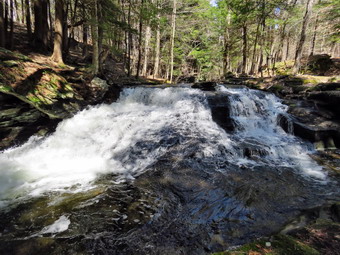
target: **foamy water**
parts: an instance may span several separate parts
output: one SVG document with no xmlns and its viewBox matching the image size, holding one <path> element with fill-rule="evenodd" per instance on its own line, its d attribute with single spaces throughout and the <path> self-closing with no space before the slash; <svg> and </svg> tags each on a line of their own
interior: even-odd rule
<svg viewBox="0 0 340 255">
<path fill-rule="evenodd" d="M 230 94 L 232 105 L 231 114 L 237 124 L 237 132 L 230 134 L 225 133 L 213 120 L 204 92 L 187 88 L 136 88 L 124 90 L 119 100 L 111 105 L 99 105 L 80 112 L 75 116 L 60 123 L 55 133 L 44 139 L 33 137 L 23 146 L 6 150 L 0 154 L 0 204 L 5 205 L 18 198 L 38 196 L 51 191 L 66 192 L 77 192 L 91 188 L 95 179 L 100 175 L 113 173 L 125 178 L 133 178 L 144 172 L 148 167 L 163 155 L 169 151 L 175 140 L 177 144 L 184 144 L 193 139 L 204 138 L 200 146 L 202 157 L 223 156 L 217 147 L 221 146 L 231 153 L 227 159 L 237 165 L 258 165 L 264 164 L 295 167 L 296 171 L 308 176 L 324 179 L 325 175 L 320 167 L 311 160 L 307 153 L 311 151 L 310 145 L 284 132 L 276 123 L 277 115 L 286 111 L 286 107 L 273 95 L 246 89 L 231 89 L 221 88 L 221 93 Z M 239 143 L 253 144 L 264 148 L 269 154 L 259 161 L 244 158 Z"/>
</svg>

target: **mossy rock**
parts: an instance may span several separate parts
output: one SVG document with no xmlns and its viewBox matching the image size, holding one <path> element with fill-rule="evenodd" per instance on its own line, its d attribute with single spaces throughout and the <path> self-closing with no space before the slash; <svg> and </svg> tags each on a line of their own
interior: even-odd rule
<svg viewBox="0 0 340 255">
<path fill-rule="evenodd" d="M 327 91 L 336 90 L 340 90 L 340 83 L 334 82 L 330 83 L 322 83 L 317 85 L 314 89 L 316 91 Z"/>
<path fill-rule="evenodd" d="M 0 60 L 5 61 L 10 60 L 27 61 L 33 61 L 30 58 L 22 54 L 5 49 L 0 47 Z"/>
<path fill-rule="evenodd" d="M 298 77 L 289 77 L 288 79 L 284 81 L 284 85 L 287 86 L 298 86 L 303 85 L 303 79 L 302 79 Z"/>
<path fill-rule="evenodd" d="M 7 61 L 3 61 L 2 64 L 3 66 L 8 67 L 17 67 L 19 64 L 19 62 L 14 60 L 5 60 Z"/>
<path fill-rule="evenodd" d="M 320 54 L 311 56 L 308 58 L 308 62 L 306 66 L 306 70 L 307 72 L 311 72 L 319 75 L 323 75 L 330 69 L 332 65 L 332 61 L 330 56 L 326 54 Z"/>
</svg>

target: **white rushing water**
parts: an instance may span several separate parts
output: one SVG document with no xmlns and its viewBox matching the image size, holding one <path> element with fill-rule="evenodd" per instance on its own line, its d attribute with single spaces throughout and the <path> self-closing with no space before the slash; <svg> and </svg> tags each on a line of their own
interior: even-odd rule
<svg viewBox="0 0 340 255">
<path fill-rule="evenodd" d="M 313 152 L 313 145 L 303 141 L 290 134 L 287 134 L 278 124 L 278 115 L 286 115 L 288 106 L 282 104 L 279 98 L 272 94 L 267 93 L 246 88 L 240 89 L 233 89 L 220 86 L 219 90 L 223 93 L 229 94 L 231 117 L 235 120 L 237 132 L 233 137 L 234 142 L 238 144 L 244 142 L 255 148 L 260 148 L 264 150 L 266 155 L 264 157 L 268 163 L 278 166 L 294 167 L 300 171 L 306 176 L 310 176 L 322 179 L 326 177 L 325 173 L 322 171 L 322 167 L 318 165 L 307 154 Z"/>
<path fill-rule="evenodd" d="M 321 178 L 325 177 L 322 169 L 313 162 L 307 154 L 310 149 L 305 143 L 286 133 L 276 125 L 277 115 L 287 110 L 275 96 L 246 89 L 229 89 L 221 88 L 221 93 L 230 94 L 232 105 L 232 114 L 240 129 L 234 134 L 226 134 L 212 119 L 205 95 L 202 91 L 186 88 L 135 88 L 124 90 L 119 100 L 111 105 L 99 105 L 83 111 L 59 124 L 55 133 L 44 139 L 33 137 L 23 146 L 6 150 L 0 154 L 0 205 L 23 196 L 38 196 L 49 191 L 76 192 L 90 188 L 93 182 L 98 176 L 111 173 L 118 174 L 125 178 L 132 178 L 142 173 L 151 164 L 167 152 L 174 142 L 186 144 L 190 139 L 204 138 L 205 142 L 200 145 L 202 157 L 211 157 L 220 153 L 217 147 L 222 146 L 233 155 L 228 159 L 237 164 L 256 165 L 265 163 L 269 164 L 295 167 L 306 175 Z M 239 142 L 263 147 L 268 153 L 260 162 L 243 158 Z"/>
</svg>

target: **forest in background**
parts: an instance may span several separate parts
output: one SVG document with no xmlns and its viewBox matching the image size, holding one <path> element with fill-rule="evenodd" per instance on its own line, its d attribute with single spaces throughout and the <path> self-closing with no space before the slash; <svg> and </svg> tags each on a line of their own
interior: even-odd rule
<svg viewBox="0 0 340 255">
<path fill-rule="evenodd" d="M 109 54 L 122 65 L 128 76 L 159 78 L 173 82 L 189 77 L 194 77 L 198 80 L 214 80 L 233 74 L 251 75 L 258 76 L 275 75 L 278 65 L 291 66 L 293 74 L 300 72 L 303 59 L 316 54 L 329 54 L 332 58 L 340 57 L 340 0 L 218 0 L 214 1 L 204 0 L 0 0 L 0 46 L 10 49 L 14 49 L 13 32 L 16 26 L 25 26 L 30 45 L 36 50 L 49 54 L 54 61 L 62 65 L 71 49 L 76 48 L 82 51 L 82 58 L 91 61 L 90 68 L 94 75 L 100 74 L 102 65 Z"/>
</svg>

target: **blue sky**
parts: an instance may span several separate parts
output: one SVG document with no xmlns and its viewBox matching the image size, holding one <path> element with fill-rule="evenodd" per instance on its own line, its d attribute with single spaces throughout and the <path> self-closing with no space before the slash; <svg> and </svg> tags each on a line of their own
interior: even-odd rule
<svg viewBox="0 0 340 255">
<path fill-rule="evenodd" d="M 216 0 L 210 0 L 210 4 L 213 6 L 214 6 L 218 5 L 216 4 Z"/>
</svg>

